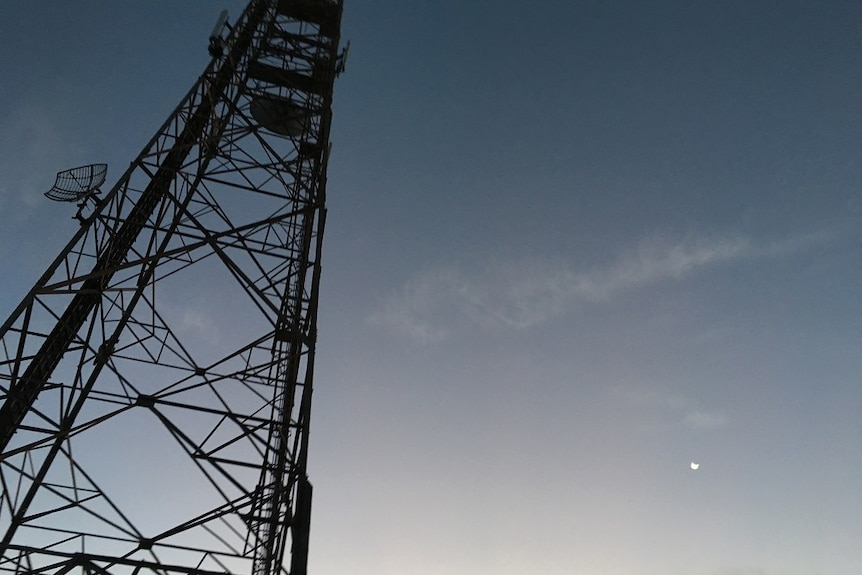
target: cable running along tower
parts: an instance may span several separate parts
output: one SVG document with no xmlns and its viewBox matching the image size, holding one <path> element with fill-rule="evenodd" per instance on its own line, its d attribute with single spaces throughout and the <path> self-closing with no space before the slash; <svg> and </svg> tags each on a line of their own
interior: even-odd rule
<svg viewBox="0 0 862 575">
<path fill-rule="evenodd" d="M 0 328 L 0 573 L 91 574 L 306 574 L 312 490 L 306 472 L 333 82 L 345 62 L 339 47 L 342 0 L 253 0 L 231 27 L 222 16 L 210 41 L 211 64 L 115 185 L 101 194 L 75 180 L 76 189 L 62 187 L 80 172 L 105 179 L 99 165 L 62 172 L 48 197 L 63 200 L 80 199 L 77 233 Z"/>
</svg>

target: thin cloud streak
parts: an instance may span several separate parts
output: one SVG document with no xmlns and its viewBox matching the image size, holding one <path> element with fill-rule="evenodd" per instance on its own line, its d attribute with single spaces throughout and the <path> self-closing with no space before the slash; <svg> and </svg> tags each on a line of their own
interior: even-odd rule
<svg viewBox="0 0 862 575">
<path fill-rule="evenodd" d="M 786 257 L 831 239 L 823 234 L 806 234 L 758 245 L 746 237 L 698 238 L 675 242 L 657 239 L 644 240 L 609 266 L 580 272 L 567 262 L 544 260 L 513 260 L 487 264 L 473 271 L 453 267 L 432 269 L 410 280 L 389 296 L 377 312 L 370 317 L 371 322 L 408 336 L 420 343 L 432 343 L 445 339 L 453 330 L 476 324 L 487 329 L 504 328 L 524 329 L 543 323 L 566 313 L 577 303 L 610 301 L 621 293 L 668 281 L 679 281 L 701 270 L 746 259 Z"/>
<path fill-rule="evenodd" d="M 672 393 L 666 390 L 641 384 L 637 386 L 616 386 L 612 392 L 614 397 L 625 403 L 641 410 L 657 412 L 663 417 L 669 417 L 672 421 L 679 422 L 690 430 L 707 432 L 722 429 L 728 425 L 728 419 L 725 414 L 719 411 L 704 409 L 695 402 L 677 393 Z"/>
<path fill-rule="evenodd" d="M 642 241 L 634 252 L 624 256 L 609 268 L 591 271 L 579 278 L 578 294 L 590 299 L 601 300 L 609 299 L 620 291 L 632 289 L 670 279 L 680 279 L 704 267 L 751 256 L 754 251 L 749 240 L 741 237 L 733 237 L 711 241 L 705 240 L 686 241 L 672 244 L 659 240 L 650 240 Z"/>
</svg>

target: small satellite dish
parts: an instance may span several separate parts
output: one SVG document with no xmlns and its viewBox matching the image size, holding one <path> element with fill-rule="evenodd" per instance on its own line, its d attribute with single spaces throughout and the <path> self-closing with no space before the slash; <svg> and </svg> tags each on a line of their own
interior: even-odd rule
<svg viewBox="0 0 862 575">
<path fill-rule="evenodd" d="M 261 126 L 278 134 L 294 137 L 300 136 L 308 126 L 308 111 L 287 99 L 268 97 L 259 97 L 252 100 L 250 108 L 251 115 Z"/>
<path fill-rule="evenodd" d="M 56 173 L 56 180 L 52 188 L 43 195 L 54 201 L 69 202 L 82 200 L 86 202 L 87 198 L 99 192 L 99 187 L 105 182 L 107 171 L 107 164 L 91 164 Z"/>
</svg>

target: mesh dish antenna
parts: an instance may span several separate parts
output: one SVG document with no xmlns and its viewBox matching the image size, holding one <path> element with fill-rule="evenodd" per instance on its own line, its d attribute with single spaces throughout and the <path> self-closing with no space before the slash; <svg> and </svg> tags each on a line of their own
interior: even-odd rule
<svg viewBox="0 0 862 575">
<path fill-rule="evenodd" d="M 69 202 L 82 200 L 86 201 L 88 197 L 99 192 L 99 187 L 104 183 L 107 173 L 107 164 L 91 164 L 62 171 L 57 173 L 55 182 L 52 188 L 43 195 L 54 201 Z"/>
</svg>

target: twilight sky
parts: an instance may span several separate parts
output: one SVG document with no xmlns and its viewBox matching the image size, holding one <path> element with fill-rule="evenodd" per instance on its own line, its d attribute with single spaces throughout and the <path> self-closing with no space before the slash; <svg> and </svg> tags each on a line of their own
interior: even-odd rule
<svg viewBox="0 0 862 575">
<path fill-rule="evenodd" d="M 862 4 L 849 0 L 614 1 L 346 0 L 342 37 L 352 43 L 346 72 L 336 84 L 310 472 L 315 491 L 309 572 L 315 575 L 855 575 L 862 572 L 862 256 L 862 107 Z M 111 186 L 207 65 L 206 37 L 222 7 L 237 16 L 244 1 L 6 0 L 0 7 L 0 317 L 8 314 L 76 229 L 70 208 L 42 198 L 59 170 L 90 162 L 108 162 Z"/>
</svg>

